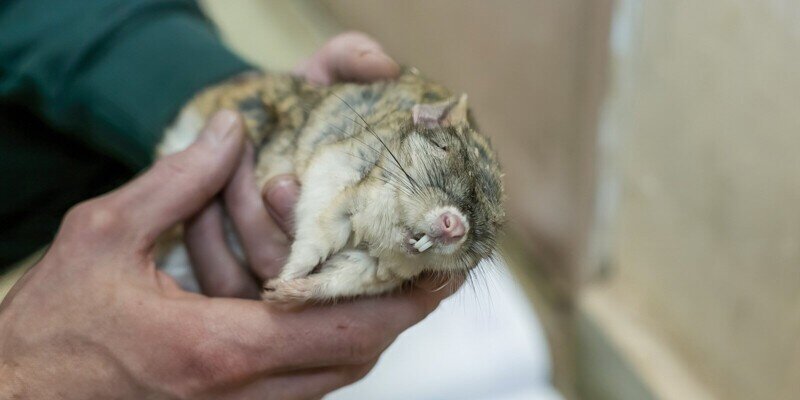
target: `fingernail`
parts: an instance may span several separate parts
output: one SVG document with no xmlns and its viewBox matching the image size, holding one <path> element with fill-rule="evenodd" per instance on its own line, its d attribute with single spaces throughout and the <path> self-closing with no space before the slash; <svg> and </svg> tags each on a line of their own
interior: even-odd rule
<svg viewBox="0 0 800 400">
<path fill-rule="evenodd" d="M 363 58 L 372 58 L 382 63 L 388 64 L 394 66 L 398 66 L 397 62 L 381 50 L 380 49 L 366 48 L 361 51 L 359 55 Z"/>
<path fill-rule="evenodd" d="M 230 135 L 238 125 L 239 119 L 238 115 L 236 112 L 229 110 L 221 110 L 212 117 L 207 126 L 204 136 L 220 142 Z"/>
<path fill-rule="evenodd" d="M 288 229 L 290 224 L 295 204 L 299 196 L 299 182 L 291 175 L 281 175 L 271 179 L 265 186 L 265 191 L 264 196 L 266 200 L 268 211 L 284 229 Z"/>
</svg>

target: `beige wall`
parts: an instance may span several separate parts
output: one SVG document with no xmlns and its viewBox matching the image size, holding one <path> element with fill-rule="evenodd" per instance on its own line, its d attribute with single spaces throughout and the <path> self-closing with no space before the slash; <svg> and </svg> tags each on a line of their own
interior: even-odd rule
<svg viewBox="0 0 800 400">
<path fill-rule="evenodd" d="M 796 399 L 800 394 L 800 166 L 800 3 L 793 1 L 680 0 L 667 2 L 622 0 L 618 5 L 614 46 L 615 72 L 602 136 L 609 145 L 604 157 L 606 183 L 620 183 L 616 213 L 606 207 L 602 212 L 612 216 L 610 264 L 612 293 L 624 305 L 645 316 L 644 323 L 664 338 L 696 376 L 711 387 L 720 399 Z"/>
<path fill-rule="evenodd" d="M 257 65 L 274 70 L 290 70 L 325 42 L 338 28 L 328 16 L 324 15 L 316 4 L 307 1 L 285 0 L 199 0 L 205 12 L 214 20 L 226 42 L 239 54 Z"/>
</svg>

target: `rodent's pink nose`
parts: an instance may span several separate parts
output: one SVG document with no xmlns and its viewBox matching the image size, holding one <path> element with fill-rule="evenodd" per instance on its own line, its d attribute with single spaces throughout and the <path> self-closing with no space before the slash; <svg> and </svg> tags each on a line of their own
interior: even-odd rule
<svg viewBox="0 0 800 400">
<path fill-rule="evenodd" d="M 463 237 L 466 232 L 466 229 L 464 224 L 460 217 L 450 212 L 445 212 L 439 216 L 438 224 L 441 232 L 441 236 L 445 238 L 454 240 Z"/>
</svg>

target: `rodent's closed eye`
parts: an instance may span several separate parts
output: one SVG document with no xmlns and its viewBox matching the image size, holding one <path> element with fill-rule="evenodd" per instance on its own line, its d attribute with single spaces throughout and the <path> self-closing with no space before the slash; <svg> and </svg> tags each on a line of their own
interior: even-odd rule
<svg viewBox="0 0 800 400">
<path fill-rule="evenodd" d="M 441 150 L 445 152 L 449 151 L 449 147 L 447 143 L 447 138 L 440 134 L 430 133 L 426 134 L 421 134 L 424 140 Z"/>
</svg>

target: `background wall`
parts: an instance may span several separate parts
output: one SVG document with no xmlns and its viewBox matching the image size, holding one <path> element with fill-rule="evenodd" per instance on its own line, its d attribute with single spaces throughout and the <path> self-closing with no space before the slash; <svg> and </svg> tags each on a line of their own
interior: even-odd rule
<svg viewBox="0 0 800 400">
<path fill-rule="evenodd" d="M 608 208 L 602 211 L 614 221 L 603 234 L 610 238 L 610 264 L 609 294 L 636 315 L 680 356 L 691 373 L 724 399 L 791 399 L 800 394 L 800 208 L 800 60 L 800 3 L 793 1 L 680 0 L 667 2 L 626 0 L 618 3 L 613 44 L 615 70 L 602 137 L 609 146 L 603 160 L 607 170 L 601 190 L 612 191 L 618 186 L 616 212 Z"/>
</svg>

